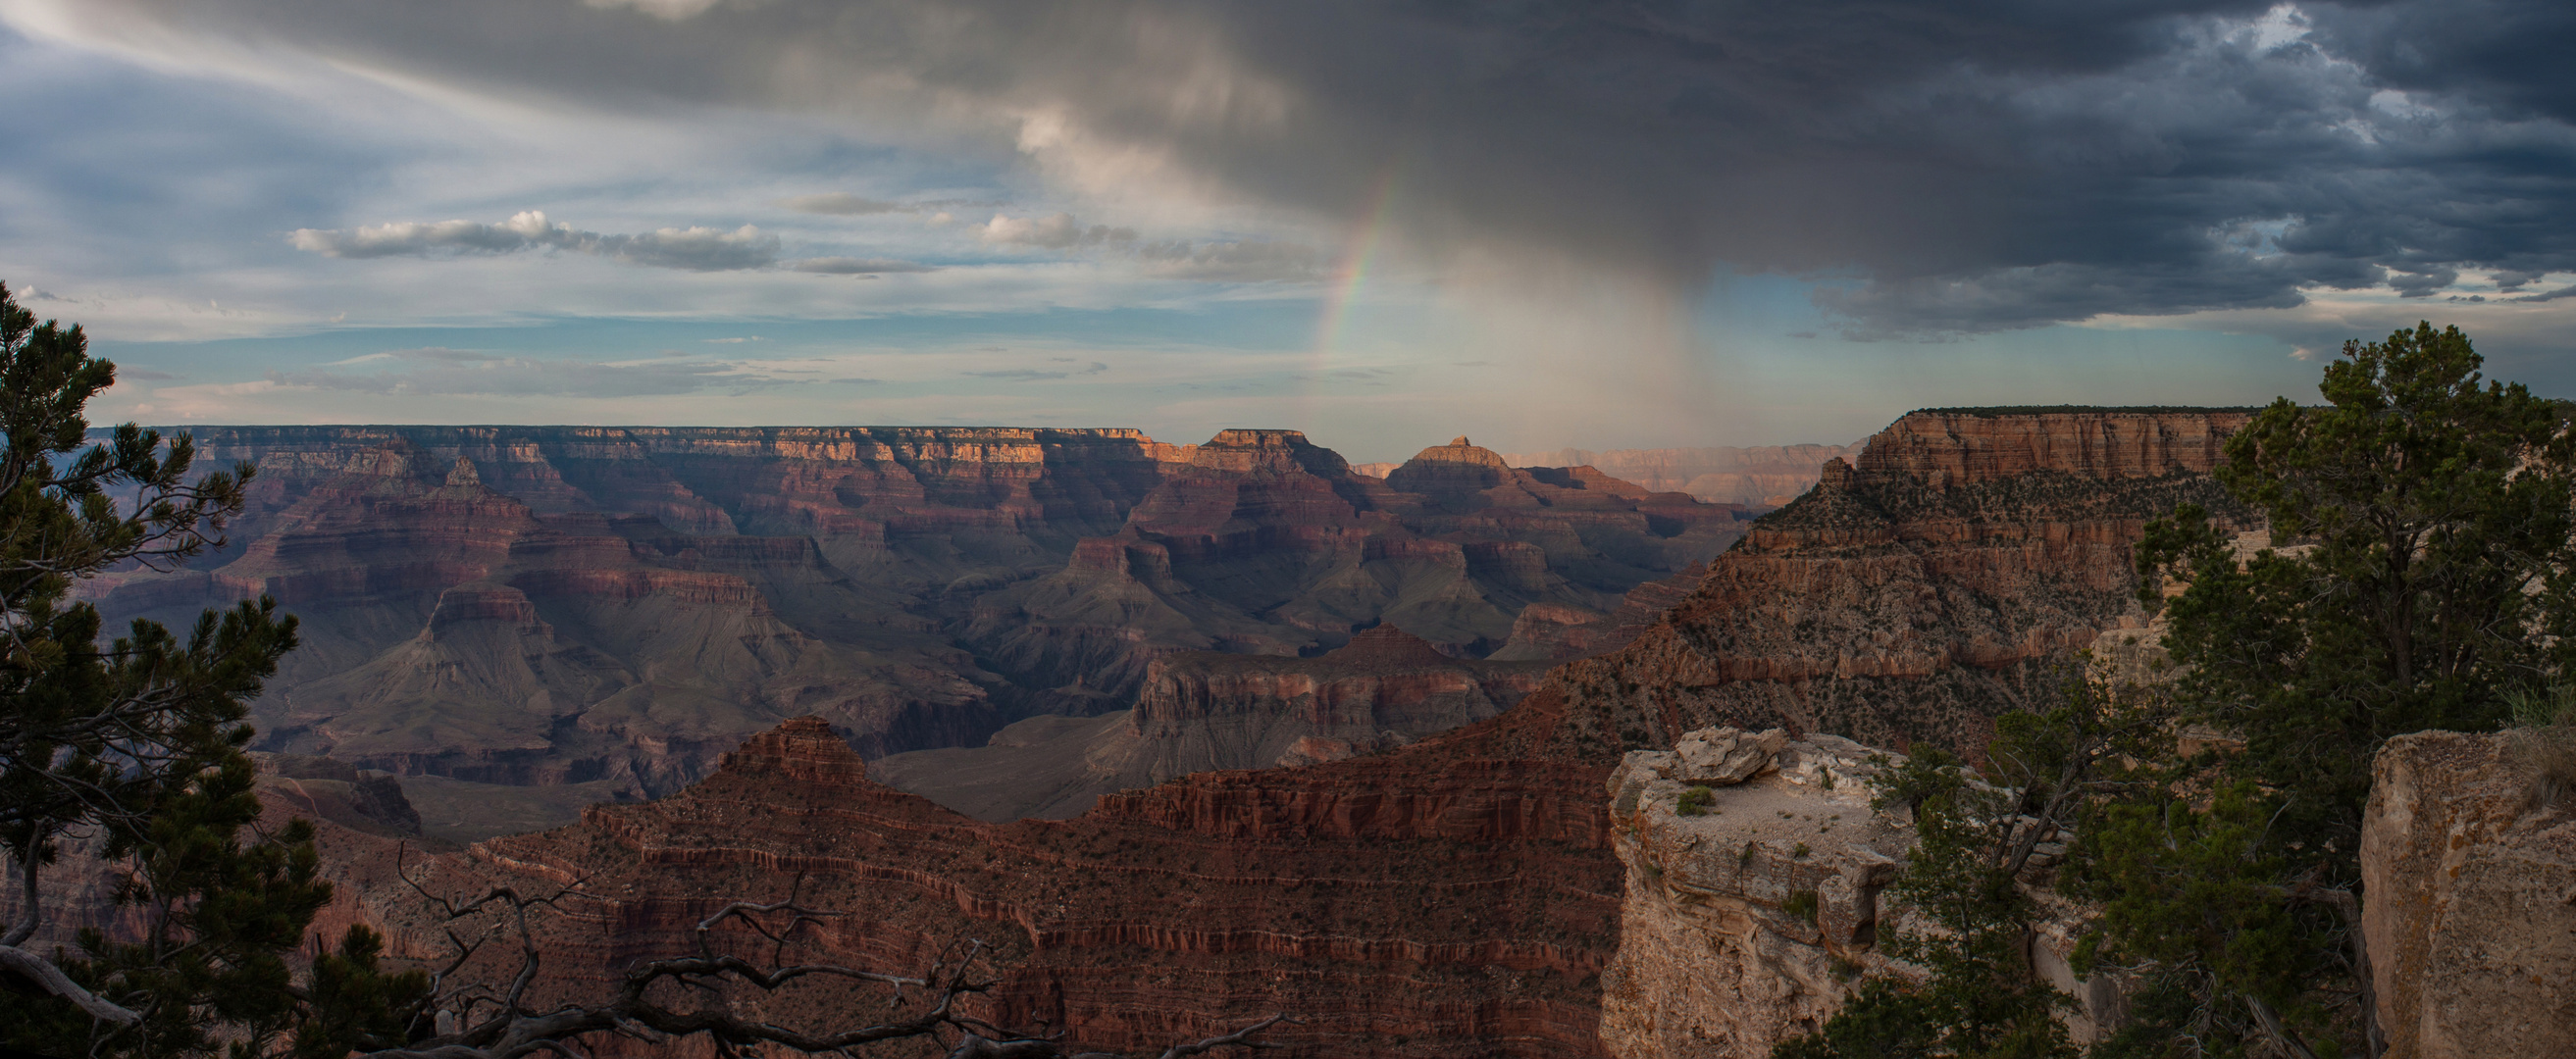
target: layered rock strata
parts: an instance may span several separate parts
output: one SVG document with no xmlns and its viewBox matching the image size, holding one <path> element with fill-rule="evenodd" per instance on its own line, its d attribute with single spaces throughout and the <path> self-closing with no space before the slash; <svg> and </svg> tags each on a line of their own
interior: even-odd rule
<svg viewBox="0 0 2576 1059">
<path fill-rule="evenodd" d="M 2392 738 L 2377 753 L 2362 835 L 2363 921 L 2379 1015 L 2391 1059 L 2444 1059 L 2472 1056 L 2576 1054 L 2576 806 L 2542 788 L 2543 754 L 2516 754 L 2516 742 L 2550 737 L 2524 730 L 2497 736 L 2429 731 Z M 2564 769 L 2568 736 L 2560 731 L 2556 763 Z M 2555 790 L 2564 790 L 2572 777 L 2560 776 Z"/>
<path fill-rule="evenodd" d="M 1871 440 L 1856 465 L 1828 461 L 1814 491 L 1758 521 L 1743 544 L 1715 562 L 1695 593 L 1620 651 L 1568 664 L 1553 677 L 1571 699 L 1582 737 L 1602 746 L 1661 747 L 1685 730 L 1716 724 L 1842 733 L 1870 744 L 1900 747 L 1928 738 L 1973 754 L 1983 746 L 1992 715 L 2047 693 L 2051 669 L 2112 630 L 2140 628 L 2132 553 L 2146 522 L 2187 501 L 2209 507 L 2224 523 L 2250 521 L 2207 474 L 2246 412 L 2102 411 L 2086 413 L 1913 412 Z"/>
</svg>

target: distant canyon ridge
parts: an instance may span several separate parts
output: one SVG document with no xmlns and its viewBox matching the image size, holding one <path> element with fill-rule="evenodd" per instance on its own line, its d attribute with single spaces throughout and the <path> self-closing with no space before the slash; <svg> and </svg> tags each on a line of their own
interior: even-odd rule
<svg viewBox="0 0 2576 1059">
<path fill-rule="evenodd" d="M 263 751 L 316 755 L 401 775 L 432 818 L 451 795 L 455 817 L 563 820 L 583 801 L 665 795 L 701 777 L 747 736 L 797 716 L 823 717 L 865 757 L 982 744 L 1017 721 L 1116 715 L 1144 700 L 1198 748 L 1179 756 L 1127 740 L 1046 799 L 986 807 L 985 815 L 1014 815 L 1047 800 L 1077 812 L 1095 792 L 1193 770 L 1362 753 L 1493 714 L 1534 685 L 1518 671 L 1463 675 L 1453 664 L 1492 657 L 1534 664 L 1610 649 L 1695 585 L 1709 562 L 1741 538 L 1757 509 L 1644 487 L 1589 467 L 1518 467 L 1461 437 L 1371 476 L 1291 430 L 1226 430 L 1202 445 L 1166 445 L 1131 429 L 909 428 L 322 427 L 193 427 L 203 470 L 248 460 L 260 469 L 227 547 L 176 572 L 122 571 L 83 585 L 114 626 L 137 616 L 185 626 L 201 609 L 268 594 L 301 619 L 303 641 L 254 708 Z M 1207 712 L 1208 687 L 1263 684 L 1292 701 L 1319 675 L 1335 705 L 1253 732 Z M 1249 673 L 1208 661 L 1243 655 L 1312 662 L 1295 672 Z M 1366 671 L 1355 685 L 1328 672 L 1345 661 Z M 1355 635 L 1376 630 L 1380 646 L 1349 653 Z"/>
<path fill-rule="evenodd" d="M 1567 448 L 1544 452 L 1504 454 L 1503 459 L 1513 467 L 1591 466 L 1605 474 L 1651 490 L 1686 493 L 1704 501 L 1766 508 L 1784 506 L 1816 483 L 1821 465 L 1832 459 L 1856 460 L 1866 441 L 1844 445 L 1807 444 L 1745 447 L 1701 447 L 1595 450 Z M 1383 476 L 1399 465 L 1392 463 L 1354 464 L 1355 471 Z"/>
</svg>

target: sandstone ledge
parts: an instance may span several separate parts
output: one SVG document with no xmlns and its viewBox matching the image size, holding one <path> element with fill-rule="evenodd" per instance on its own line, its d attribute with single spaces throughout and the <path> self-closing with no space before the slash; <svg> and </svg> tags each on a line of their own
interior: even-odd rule
<svg viewBox="0 0 2576 1059">
<path fill-rule="evenodd" d="M 1628 1059 L 1705 1059 L 1766 1055 L 1774 1041 L 1819 1027 L 1868 973 L 1908 973 L 1878 953 L 1879 890 L 1893 879 L 1913 835 L 1903 816 L 1872 812 L 1867 779 L 1902 759 L 1826 734 L 1792 742 L 1779 732 L 1753 734 L 1718 728 L 1690 733 L 1684 744 L 1777 748 L 1747 781 L 1715 787 L 1691 781 L 1697 772 L 1684 753 L 1631 751 L 1609 778 L 1614 849 L 1627 868 L 1620 948 L 1603 976 L 1602 1046 L 1607 1054 Z M 1689 816 L 1681 802 L 1696 786 L 1709 790 L 1707 807 Z"/>
</svg>

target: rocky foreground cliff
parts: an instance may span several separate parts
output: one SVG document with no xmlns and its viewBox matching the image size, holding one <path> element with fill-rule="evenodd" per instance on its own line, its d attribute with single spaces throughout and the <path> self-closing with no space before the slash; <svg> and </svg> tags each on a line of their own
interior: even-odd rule
<svg viewBox="0 0 2576 1059">
<path fill-rule="evenodd" d="M 2576 1054 L 2576 835 L 2575 734 L 2563 728 L 2554 732 L 2525 730 L 2497 735 L 2425 732 L 2392 738 L 2377 755 L 2362 834 L 2363 918 L 2378 1008 L 2390 1059 L 2462 1059 L 2473 1056 Z"/>
<path fill-rule="evenodd" d="M 254 709 L 264 746 L 455 784 L 556 785 L 637 797 L 679 790 L 747 735 L 799 714 L 825 716 L 866 755 L 976 744 L 1024 717 L 1095 715 L 1132 705 L 1153 660 L 1179 651 L 1320 655 L 1379 623 L 1397 624 L 1457 657 L 1480 657 L 1505 644 L 1530 605 L 1583 622 L 1609 619 L 1630 589 L 1693 568 L 1741 537 L 1744 511 L 1635 487 L 1586 469 L 1514 469 L 1475 445 L 1436 446 L 1385 480 L 1352 474 L 1340 457 L 1292 431 L 1228 430 L 1202 445 L 1166 446 L 1131 430 L 966 428 L 196 427 L 203 465 L 249 460 L 261 468 L 229 547 L 177 573 L 125 572 L 84 586 L 115 623 L 136 615 L 184 626 L 202 608 L 269 593 L 302 619 L 303 642 Z"/>
</svg>

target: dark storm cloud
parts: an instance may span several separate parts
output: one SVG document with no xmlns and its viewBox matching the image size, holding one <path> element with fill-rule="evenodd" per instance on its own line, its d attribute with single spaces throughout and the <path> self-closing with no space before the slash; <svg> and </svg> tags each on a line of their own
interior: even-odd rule
<svg viewBox="0 0 2576 1059">
<path fill-rule="evenodd" d="M 1726 269 L 1827 278 L 1818 300 L 1861 333 L 1977 332 L 2093 316 L 2293 305 L 2309 285 L 2430 296 L 2471 267 L 2531 277 L 2576 269 L 2576 18 L 2557 0 L 2299 5 L 2263 21 L 2269 3 L 2205 0 L 2070 4 L 2034 0 L 1412 3 L 1115 0 L 1035 6 L 1013 0 L 591 0 L 462 0 L 434 5 L 353 0 L 47 0 L 97 35 L 123 36 L 130 19 L 473 87 L 631 111 L 682 102 L 831 111 L 995 157 L 1026 149 L 1078 173 L 1084 156 L 1159 159 L 1178 178 L 1258 204 L 1356 218 L 1384 197 L 1393 235 L 1432 255 L 1471 245 L 1517 244 L 1655 276 L 1687 289 Z"/>
</svg>

